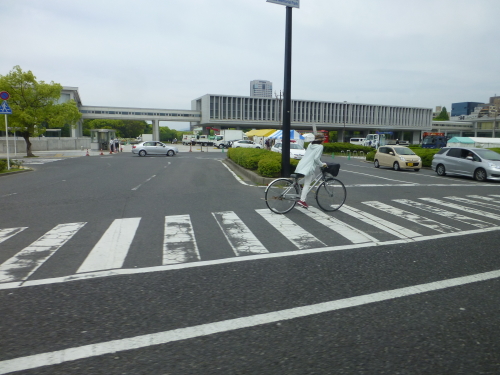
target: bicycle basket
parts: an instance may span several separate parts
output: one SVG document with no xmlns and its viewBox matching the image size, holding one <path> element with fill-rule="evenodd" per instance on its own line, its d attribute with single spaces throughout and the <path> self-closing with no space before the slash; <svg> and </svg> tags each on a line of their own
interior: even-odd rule
<svg viewBox="0 0 500 375">
<path fill-rule="evenodd" d="M 335 177 L 336 176 L 338 175 L 340 168 L 340 164 L 336 163 L 327 163 L 327 167 L 324 169 L 325 173 L 328 173 Z"/>
</svg>

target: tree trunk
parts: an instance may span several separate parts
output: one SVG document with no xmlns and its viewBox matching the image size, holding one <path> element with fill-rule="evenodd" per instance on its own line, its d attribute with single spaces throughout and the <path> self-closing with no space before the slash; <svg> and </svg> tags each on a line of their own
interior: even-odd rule
<svg viewBox="0 0 500 375">
<path fill-rule="evenodd" d="M 29 132 L 23 132 L 22 135 L 26 143 L 26 147 L 27 157 L 33 157 L 36 156 L 32 153 L 31 148 L 32 145 L 29 139 Z"/>
</svg>

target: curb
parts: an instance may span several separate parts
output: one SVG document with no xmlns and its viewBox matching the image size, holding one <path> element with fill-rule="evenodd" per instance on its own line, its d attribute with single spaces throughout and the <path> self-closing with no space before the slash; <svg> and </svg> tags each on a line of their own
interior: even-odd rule
<svg viewBox="0 0 500 375">
<path fill-rule="evenodd" d="M 32 169 L 25 169 L 27 170 L 23 170 L 11 172 L 0 173 L 0 177 L 8 175 L 12 175 L 22 173 L 35 171 Z"/>
<path fill-rule="evenodd" d="M 277 178 L 271 178 L 263 177 L 252 171 L 242 167 L 230 159 L 226 157 L 223 161 L 232 170 L 246 181 L 250 181 L 258 185 L 266 186 L 272 181 Z"/>
</svg>

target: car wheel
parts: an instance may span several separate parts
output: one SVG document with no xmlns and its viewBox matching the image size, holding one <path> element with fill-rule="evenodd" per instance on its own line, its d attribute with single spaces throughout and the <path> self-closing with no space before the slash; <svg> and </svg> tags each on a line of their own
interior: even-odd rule
<svg viewBox="0 0 500 375">
<path fill-rule="evenodd" d="M 219 149 L 223 149 L 224 147 L 223 143 L 222 145 L 221 143 L 218 147 Z"/>
<path fill-rule="evenodd" d="M 147 154 L 145 150 L 141 150 L 139 153 L 139 156 L 146 156 L 146 154 Z"/>
<path fill-rule="evenodd" d="M 172 150 L 170 150 L 167 152 L 167 156 L 174 156 L 175 152 Z"/>
<path fill-rule="evenodd" d="M 399 164 L 398 162 L 394 162 L 393 167 L 393 168 L 395 171 L 399 171 L 401 169 Z"/>
<path fill-rule="evenodd" d="M 415 168 L 414 170 L 415 172 L 419 172 L 421 170 L 419 168 Z"/>
<path fill-rule="evenodd" d="M 436 173 L 440 176 L 444 176 L 446 175 L 446 171 L 444 165 L 440 164 L 436 167 Z"/>
<path fill-rule="evenodd" d="M 379 168 L 380 166 L 379 161 L 377 160 L 374 161 L 374 166 L 375 168 Z"/>
<path fill-rule="evenodd" d="M 474 175 L 475 180 L 482 182 L 486 181 L 487 179 L 487 175 L 486 171 L 482 168 L 479 168 L 475 170 Z"/>
</svg>

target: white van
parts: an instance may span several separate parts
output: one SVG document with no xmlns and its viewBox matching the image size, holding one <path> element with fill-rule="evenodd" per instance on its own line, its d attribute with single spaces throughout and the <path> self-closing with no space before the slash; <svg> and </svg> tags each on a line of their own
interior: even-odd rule
<svg viewBox="0 0 500 375">
<path fill-rule="evenodd" d="M 359 145 L 363 145 L 363 144 L 365 140 L 365 138 L 350 138 L 350 143 L 352 144 Z"/>
</svg>

